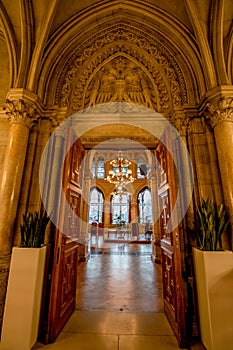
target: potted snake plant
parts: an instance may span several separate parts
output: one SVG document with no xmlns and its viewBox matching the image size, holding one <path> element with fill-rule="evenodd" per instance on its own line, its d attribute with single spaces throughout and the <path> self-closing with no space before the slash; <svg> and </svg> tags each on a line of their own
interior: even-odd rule
<svg viewBox="0 0 233 350">
<path fill-rule="evenodd" d="M 201 205 L 197 208 L 196 215 L 196 232 L 197 248 L 193 248 L 194 266 L 197 295 L 201 339 L 203 343 L 208 350 L 232 349 L 233 339 L 232 327 L 233 321 L 233 313 L 228 311 L 233 309 L 233 255 L 231 251 L 227 251 L 221 248 L 221 240 L 222 234 L 226 231 L 229 221 L 226 210 L 223 204 L 218 205 L 209 199 L 206 200 L 202 199 Z"/>
<path fill-rule="evenodd" d="M 44 243 L 45 233 L 46 227 L 49 221 L 46 211 L 42 209 L 34 213 L 27 213 L 23 215 L 23 222 L 20 227 L 21 233 L 21 246 L 13 248 L 12 253 L 5 305 L 1 339 L 1 343 L 4 348 L 13 350 L 20 349 L 29 350 L 33 347 L 37 340 L 39 327 L 42 298 L 45 270 L 47 247 Z"/>
<path fill-rule="evenodd" d="M 30 212 L 29 212 L 23 215 L 23 222 L 20 227 L 21 237 L 21 247 L 34 248 L 40 248 L 44 244 L 45 234 L 46 227 L 49 221 L 49 218 L 46 211 L 42 209 L 38 212 L 37 210 L 34 214 Z"/>
</svg>

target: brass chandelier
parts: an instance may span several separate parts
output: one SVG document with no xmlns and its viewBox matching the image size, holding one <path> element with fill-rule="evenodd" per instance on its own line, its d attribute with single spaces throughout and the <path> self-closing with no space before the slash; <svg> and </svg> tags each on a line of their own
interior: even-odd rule
<svg viewBox="0 0 233 350">
<path fill-rule="evenodd" d="M 135 179 L 132 175 L 132 170 L 128 168 L 131 164 L 131 163 L 125 156 L 124 158 L 122 151 L 119 151 L 117 155 L 114 159 L 110 161 L 112 168 L 113 169 L 109 170 L 108 175 L 105 179 L 107 181 L 115 185 L 115 190 L 111 193 L 114 195 L 120 194 L 120 195 L 124 194 L 128 194 L 127 190 L 125 188 L 126 185 L 135 181 Z"/>
</svg>

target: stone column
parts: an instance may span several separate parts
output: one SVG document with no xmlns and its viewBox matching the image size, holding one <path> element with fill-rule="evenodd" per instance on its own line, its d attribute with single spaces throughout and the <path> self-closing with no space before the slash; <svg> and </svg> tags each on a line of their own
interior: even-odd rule
<svg viewBox="0 0 233 350">
<path fill-rule="evenodd" d="M 190 154 L 189 155 L 188 148 L 188 144 L 187 140 L 188 136 L 188 127 L 190 119 L 186 114 L 179 111 L 179 114 L 175 121 L 175 125 L 178 131 L 178 134 L 176 138 L 176 161 L 179 168 L 180 174 L 181 176 L 178 190 L 181 191 L 182 199 L 181 203 L 179 203 L 180 207 L 180 217 L 185 219 L 186 226 L 190 228 L 192 227 L 194 218 L 194 213 L 192 200 L 192 190 L 193 172 Z"/>
<path fill-rule="evenodd" d="M 104 223 L 105 228 L 109 228 L 111 223 L 110 222 L 111 203 L 110 200 L 111 199 L 109 195 L 106 199 L 105 197 L 104 206 Z"/>
<path fill-rule="evenodd" d="M 131 222 L 138 222 L 138 215 L 139 215 L 138 211 L 138 207 L 137 198 L 133 197 L 132 196 L 131 203 Z"/>
<path fill-rule="evenodd" d="M 37 119 L 37 117 L 35 109 L 27 104 L 22 100 L 17 100 L 13 101 L 7 100 L 8 110 L 7 114 L 9 114 L 11 126 L 9 133 L 9 139 L 5 154 L 3 165 L 2 178 L 0 190 L 0 201 L 1 205 L 0 216 L 0 255 L 10 253 L 12 244 L 14 221 L 15 221 L 21 185 L 25 159 L 27 150 L 30 128 Z"/>
<path fill-rule="evenodd" d="M 15 222 L 23 174 L 25 159 L 27 151 L 30 128 L 37 121 L 38 117 L 35 108 L 20 99 L 18 100 L 7 100 L 7 105 L 8 111 L 6 112 L 9 116 L 11 127 L 10 127 L 8 144 L 5 151 L 0 189 L 0 201 L 1 205 L 0 216 L 0 294 L 0 324 L 2 320 L 8 273 L 10 259 L 10 255 L 12 247 L 14 223 Z"/>
<path fill-rule="evenodd" d="M 51 137 L 51 146 L 53 149 L 53 158 L 50 165 L 52 165 L 50 170 L 50 183 L 49 181 L 50 186 L 48 190 L 47 207 L 47 211 L 51 218 L 52 218 L 53 222 L 57 222 L 58 218 L 57 217 L 59 208 L 61 210 L 60 195 L 60 191 L 57 189 L 61 190 L 62 168 L 63 165 L 62 162 L 64 151 L 64 138 L 63 131 L 57 128 L 53 133 Z M 60 215 L 62 213 L 59 213 L 59 217 Z"/>
<path fill-rule="evenodd" d="M 176 120 L 176 128 L 178 129 L 179 135 L 176 140 L 176 150 L 177 164 L 181 175 L 181 183 L 178 184 L 179 186 L 178 190 L 181 191 L 180 213 L 183 218 L 179 225 L 179 235 L 182 267 L 183 273 L 186 278 L 184 278 L 184 291 L 187 305 L 192 305 L 187 313 L 191 323 L 192 333 L 193 336 L 197 336 L 197 312 L 196 299 L 194 293 L 194 284 L 192 256 L 190 236 L 189 229 L 193 228 L 194 216 L 194 211 L 192 197 L 192 179 L 193 175 L 192 170 L 191 157 L 189 160 L 188 144 L 190 119 L 190 118 L 180 112 Z"/>
<path fill-rule="evenodd" d="M 207 103 L 204 111 L 204 115 L 206 120 L 213 129 L 214 133 L 217 151 L 219 165 L 221 177 L 224 199 L 229 214 L 231 218 L 231 248 L 233 245 L 233 178 L 233 98 L 223 96 L 210 103 Z"/>
</svg>

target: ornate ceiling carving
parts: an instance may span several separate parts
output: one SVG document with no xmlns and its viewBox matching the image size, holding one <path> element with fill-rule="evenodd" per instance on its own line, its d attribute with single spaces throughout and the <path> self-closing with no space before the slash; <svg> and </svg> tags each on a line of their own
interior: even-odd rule
<svg viewBox="0 0 233 350">
<path fill-rule="evenodd" d="M 75 112 L 92 105 L 104 102 L 116 101 L 123 102 L 134 102 L 151 108 L 166 115 L 170 115 L 172 107 L 187 104 L 188 99 L 184 76 L 174 57 L 168 50 L 158 39 L 135 28 L 125 24 L 120 24 L 111 27 L 100 32 L 83 43 L 73 54 L 67 62 L 60 77 L 56 93 L 56 104 L 63 107 L 68 107 L 71 113 Z"/>
</svg>

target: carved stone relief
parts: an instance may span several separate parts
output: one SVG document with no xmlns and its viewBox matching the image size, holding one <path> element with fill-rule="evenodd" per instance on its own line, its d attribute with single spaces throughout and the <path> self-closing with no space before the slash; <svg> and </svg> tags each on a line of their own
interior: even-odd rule
<svg viewBox="0 0 233 350">
<path fill-rule="evenodd" d="M 151 83 L 142 69 L 128 59 L 122 56 L 119 56 L 112 60 L 101 69 L 94 77 L 87 89 L 87 92 L 85 98 L 85 104 L 89 107 L 97 104 L 111 102 L 126 102 L 138 104 L 157 110 L 157 99 Z"/>
<path fill-rule="evenodd" d="M 184 77 L 179 67 L 174 58 L 156 37 L 145 33 L 135 28 L 120 24 L 102 31 L 83 43 L 70 58 L 62 72 L 57 88 L 56 97 L 56 104 L 62 107 L 69 107 L 70 111 L 77 111 L 95 103 L 100 103 L 105 100 L 109 102 L 111 99 L 115 101 L 133 101 L 151 107 L 167 115 L 172 106 L 188 103 L 188 99 Z M 104 91 L 103 83 L 103 78 L 106 78 L 108 72 L 108 91 Z M 129 80 L 136 82 L 138 78 L 137 86 L 138 91 L 135 91 Z M 125 67 L 119 72 L 119 61 L 124 61 Z M 97 96 L 96 92 L 101 84 L 101 96 Z M 110 74 L 117 75 L 113 78 L 112 84 L 109 83 Z M 128 76 L 126 80 L 126 70 L 128 70 Z M 118 67 L 114 67 L 117 61 Z"/>
</svg>

